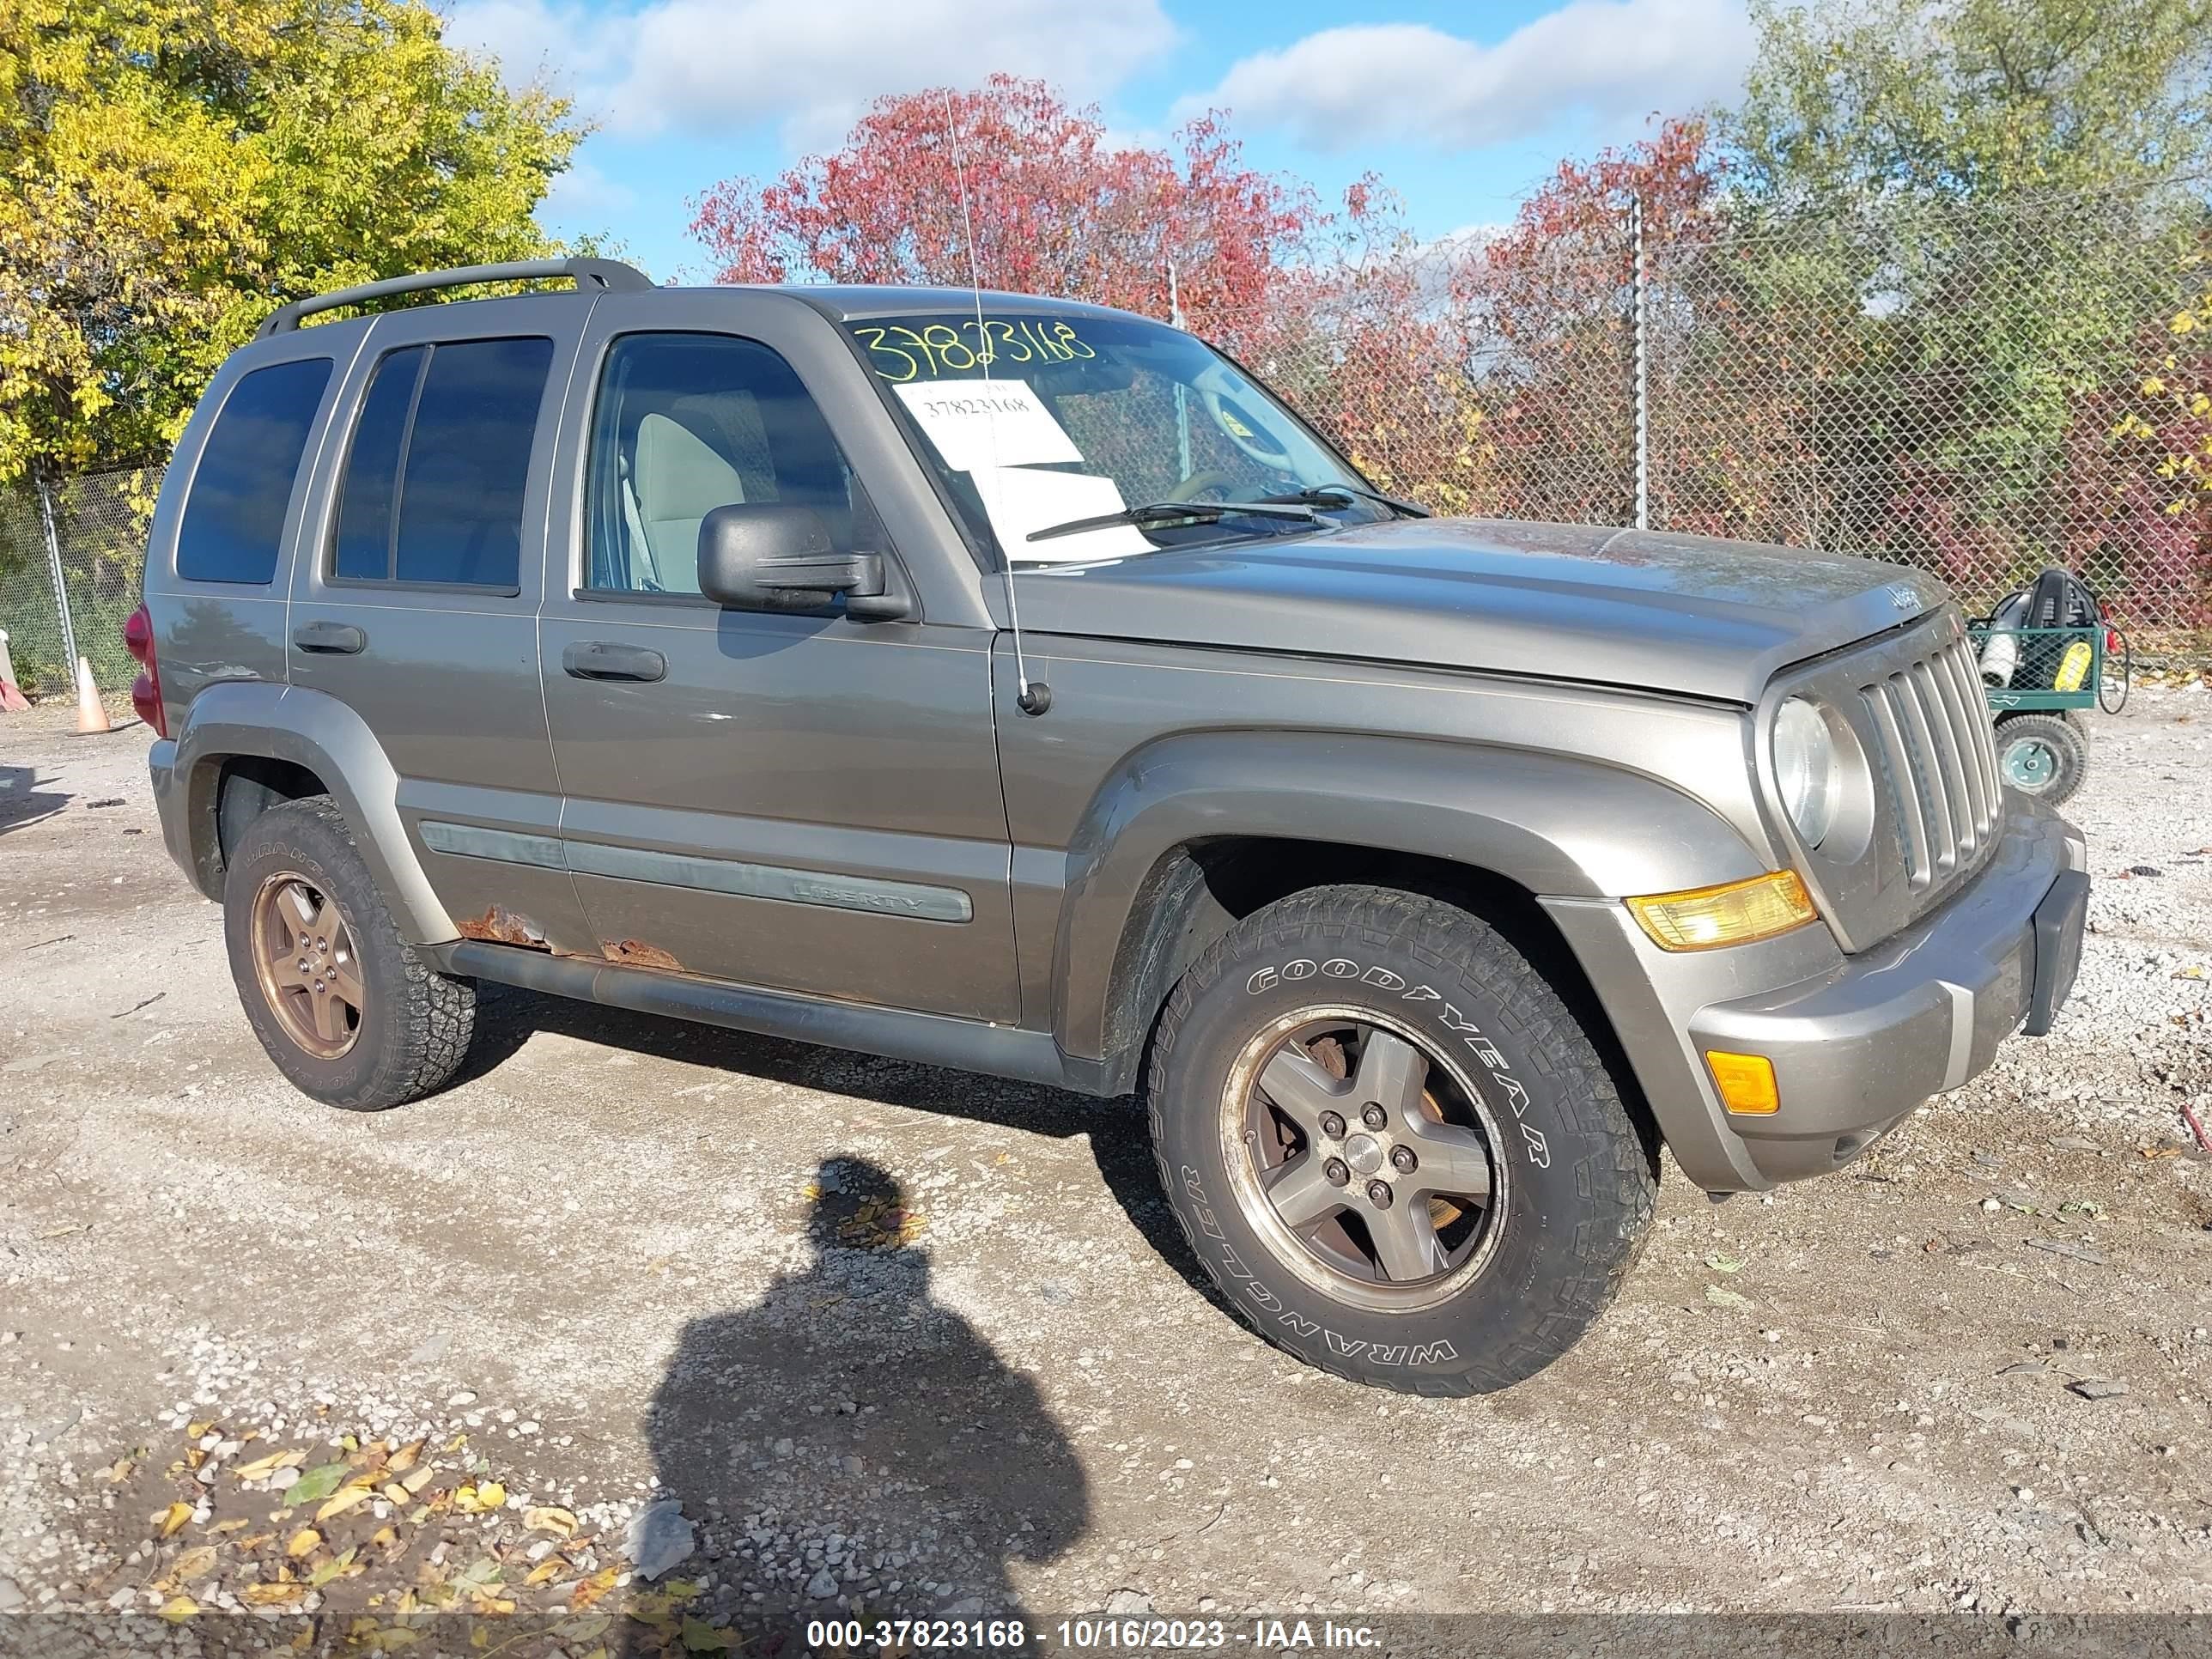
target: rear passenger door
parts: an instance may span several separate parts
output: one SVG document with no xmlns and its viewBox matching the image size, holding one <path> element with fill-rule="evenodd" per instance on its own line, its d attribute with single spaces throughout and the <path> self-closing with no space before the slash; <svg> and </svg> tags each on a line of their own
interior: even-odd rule
<svg viewBox="0 0 2212 1659">
<path fill-rule="evenodd" d="M 295 568 L 288 640 L 292 684 L 336 696 L 363 717 L 399 776 L 398 805 L 438 895 L 465 934 L 575 949 L 586 933 L 573 884 L 562 872 L 477 856 L 481 842 L 507 845 L 556 830 L 561 804 L 539 689 L 536 617 L 544 570 L 545 458 L 587 303 L 564 295 L 423 307 L 378 319 L 349 379 L 343 408 L 353 416 L 325 447 L 321 512 Z"/>
<path fill-rule="evenodd" d="M 838 548 L 898 556 L 853 456 L 867 454 L 868 433 L 839 432 L 814 384 L 843 371 L 875 400 L 850 349 L 813 313 L 787 298 L 725 292 L 651 295 L 652 304 L 605 301 L 594 312 L 566 418 L 554 520 L 573 541 L 567 568 L 548 574 L 542 641 L 546 707 L 567 802 L 560 847 L 605 956 L 757 986 L 963 1017 L 1011 1020 L 1018 1012 L 1007 840 L 989 701 L 991 629 L 916 618 L 890 622 L 721 609 L 700 595 L 696 551 L 701 519 L 726 503 L 779 501 L 812 507 Z"/>
</svg>

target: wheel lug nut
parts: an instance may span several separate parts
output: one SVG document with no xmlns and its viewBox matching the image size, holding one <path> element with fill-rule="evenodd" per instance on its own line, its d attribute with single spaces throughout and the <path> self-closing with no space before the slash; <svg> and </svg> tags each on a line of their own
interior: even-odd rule
<svg viewBox="0 0 2212 1659">
<path fill-rule="evenodd" d="M 1332 1139 L 1342 1139 L 1346 1134 L 1346 1126 L 1345 1120 L 1338 1114 L 1333 1111 L 1327 1111 L 1321 1116 L 1320 1126 L 1324 1135 Z"/>
<path fill-rule="evenodd" d="M 1370 1103 L 1365 1106 L 1362 1113 L 1362 1121 L 1370 1130 L 1379 1130 L 1386 1126 L 1387 1115 L 1383 1109 L 1377 1103 Z"/>
<path fill-rule="evenodd" d="M 1365 1190 L 1368 1197 L 1378 1208 L 1387 1208 L 1390 1206 L 1393 1198 L 1393 1191 L 1389 1182 L 1378 1178 L 1368 1182 Z"/>
<path fill-rule="evenodd" d="M 1412 1148 L 1401 1145 L 1393 1147 L 1390 1153 L 1390 1160 L 1394 1168 L 1401 1174 L 1413 1172 L 1416 1169 L 1418 1162 L 1417 1157 Z"/>
<path fill-rule="evenodd" d="M 1341 1187 L 1348 1183 L 1351 1173 L 1347 1165 L 1341 1159 L 1331 1158 L 1324 1164 L 1324 1174 L 1331 1184 Z"/>
</svg>

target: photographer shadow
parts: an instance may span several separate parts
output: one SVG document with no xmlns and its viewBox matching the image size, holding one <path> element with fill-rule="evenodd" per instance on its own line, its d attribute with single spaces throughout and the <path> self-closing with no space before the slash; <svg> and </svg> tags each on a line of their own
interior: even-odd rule
<svg viewBox="0 0 2212 1659">
<path fill-rule="evenodd" d="M 1091 1506 L 1081 1465 L 1032 1382 L 1008 1366 L 969 1322 L 931 1295 L 929 1257 L 913 1243 L 914 1223 L 898 1182 L 871 1162 L 835 1158 L 820 1166 L 808 1218 L 811 1259 L 804 1270 L 778 1277 L 753 1306 L 694 1321 L 686 1327 L 645 1423 L 662 1499 L 675 1498 L 696 1533 L 696 1551 L 665 1577 L 714 1580 L 702 1607 L 748 1638 L 746 1653 L 799 1652 L 808 1620 L 943 1618 L 971 1620 L 1025 1619 L 1010 1573 L 1013 1562 L 1045 1563 L 1064 1553 L 1085 1531 Z"/>
</svg>

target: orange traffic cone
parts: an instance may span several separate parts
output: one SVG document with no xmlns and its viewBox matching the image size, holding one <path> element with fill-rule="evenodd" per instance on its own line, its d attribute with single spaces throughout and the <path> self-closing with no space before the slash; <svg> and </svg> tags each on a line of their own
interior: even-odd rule
<svg viewBox="0 0 2212 1659">
<path fill-rule="evenodd" d="M 76 731 L 79 735 L 107 733 L 112 730 L 112 725 L 94 679 L 88 658 L 80 655 L 77 665 L 77 704 Z"/>
</svg>

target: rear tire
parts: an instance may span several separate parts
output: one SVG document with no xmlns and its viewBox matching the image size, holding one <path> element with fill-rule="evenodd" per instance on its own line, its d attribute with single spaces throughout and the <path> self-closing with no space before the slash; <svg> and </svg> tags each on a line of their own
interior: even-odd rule
<svg viewBox="0 0 2212 1659">
<path fill-rule="evenodd" d="M 1608 1304 L 1638 1255 L 1653 1211 L 1657 1170 L 1595 1048 L 1556 991 L 1512 945 L 1481 920 L 1443 902 L 1389 889 L 1346 886 L 1313 890 L 1271 904 L 1240 922 L 1199 958 L 1174 990 L 1160 1018 L 1146 1082 L 1155 1152 L 1169 1200 L 1193 1251 L 1240 1318 L 1297 1358 L 1356 1382 L 1412 1393 L 1451 1395 L 1498 1390 L 1538 1372 L 1574 1345 Z"/>
<path fill-rule="evenodd" d="M 438 974 L 401 938 L 340 811 L 326 795 L 276 805 L 251 821 L 234 850 L 225 878 L 225 934 L 230 964 L 244 1010 L 265 1051 L 294 1086 L 320 1102 L 352 1110 L 379 1111 L 431 1093 L 447 1084 L 465 1062 L 474 1031 L 475 982 Z"/>
<path fill-rule="evenodd" d="M 2030 713 L 2008 716 L 1996 722 L 1996 737 L 2001 775 L 2008 785 L 2050 805 L 2060 805 L 2077 792 L 2085 780 L 2089 763 L 2089 748 L 2086 735 L 2078 722 L 2063 714 Z"/>
</svg>

